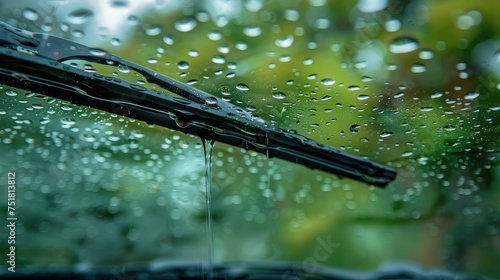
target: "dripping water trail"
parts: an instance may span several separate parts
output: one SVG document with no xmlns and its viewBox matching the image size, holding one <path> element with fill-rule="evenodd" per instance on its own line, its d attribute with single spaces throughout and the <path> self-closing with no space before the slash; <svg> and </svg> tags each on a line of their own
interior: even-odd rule
<svg viewBox="0 0 500 280">
<path fill-rule="evenodd" d="M 267 174 L 267 180 L 266 191 L 267 201 L 269 204 L 270 200 L 270 190 L 271 178 L 271 174 L 269 168 L 269 152 L 270 151 L 266 150 L 266 164 L 268 165 Z"/>
<path fill-rule="evenodd" d="M 269 137 L 266 131 L 265 135 L 266 149 L 266 164 L 268 165 L 268 169 L 266 170 L 267 176 L 266 194 L 268 204 L 270 201 L 270 188 L 271 178 L 271 174 L 269 170 L 269 145 Z"/>
<path fill-rule="evenodd" d="M 204 150 L 205 160 L 205 183 L 206 191 L 205 189 L 206 199 L 207 225 L 207 245 L 208 249 L 207 266 L 207 279 L 213 280 L 213 261 L 214 257 L 213 246 L 213 231 L 212 222 L 213 224 L 211 209 L 211 186 L 212 182 L 211 178 L 212 156 L 212 151 L 215 141 L 216 140 L 210 139 L 206 139 L 202 138 Z"/>
</svg>

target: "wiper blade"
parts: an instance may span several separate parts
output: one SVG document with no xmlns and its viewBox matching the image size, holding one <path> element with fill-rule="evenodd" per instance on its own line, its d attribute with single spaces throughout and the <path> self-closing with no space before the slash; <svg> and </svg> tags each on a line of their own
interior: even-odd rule
<svg viewBox="0 0 500 280">
<path fill-rule="evenodd" d="M 322 144 L 303 136 L 274 127 L 238 107 L 205 92 L 104 51 L 50 35 L 34 33 L 16 28 L 0 21 L 0 83 L 68 101 L 77 105 L 83 105 L 125 116 L 233 145 L 292 162 L 377 186 L 383 187 L 395 179 L 397 173 L 394 169 Z M 106 76 L 73 67 L 63 62 L 76 59 L 105 65 L 124 66 L 143 75 L 148 82 L 158 85 L 163 91 L 154 90 L 114 77 Z M 174 93 L 184 98 L 174 97 L 169 93 Z"/>
</svg>

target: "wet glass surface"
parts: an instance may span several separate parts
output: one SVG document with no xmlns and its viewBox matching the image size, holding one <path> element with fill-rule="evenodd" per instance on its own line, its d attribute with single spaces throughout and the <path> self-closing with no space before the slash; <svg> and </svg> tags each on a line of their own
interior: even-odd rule
<svg viewBox="0 0 500 280">
<path fill-rule="evenodd" d="M 325 1 L 235 1 L 95 1 L 53 0 L 0 2 L 0 20 L 18 28 L 54 35 L 107 51 L 202 90 L 235 105 L 283 129 L 296 132 L 324 144 L 396 168 L 399 177 L 385 189 L 378 188 L 235 147 L 215 142 L 211 160 L 213 249 L 208 253 L 204 147 L 200 138 L 86 106 L 80 106 L 10 86 L 0 85 L 0 171 L 4 182 L 8 172 L 16 171 L 17 266 L 93 268 L 102 266 L 125 267 L 130 264 L 188 261 L 203 265 L 212 253 L 214 265 L 235 261 L 292 262 L 294 270 L 314 273 L 325 267 L 367 272 L 388 267 L 409 266 L 416 270 L 438 270 L 500 278 L 500 190 L 499 143 L 500 124 L 500 30 L 496 3 L 463 1 L 403 1 L 395 0 Z M 84 70 L 118 78 L 152 89 L 160 89 L 135 71 L 76 60 L 67 63 Z M 2 190 L 1 208 L 7 214 L 7 192 Z M 8 244 L 2 238 L 1 252 L 9 252 Z M 295 279 L 291 273 L 282 279 Z"/>
</svg>

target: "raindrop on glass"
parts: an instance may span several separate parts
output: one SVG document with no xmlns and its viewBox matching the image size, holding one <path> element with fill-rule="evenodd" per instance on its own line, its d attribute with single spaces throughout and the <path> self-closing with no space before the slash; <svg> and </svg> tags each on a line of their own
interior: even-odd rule
<svg viewBox="0 0 500 280">
<path fill-rule="evenodd" d="M 335 80 L 334 80 L 330 78 L 324 78 L 326 79 L 322 79 L 321 82 L 322 84 L 326 86 L 330 86 L 335 84 Z"/>
<path fill-rule="evenodd" d="M 467 93 L 464 97 L 464 99 L 468 100 L 472 100 L 477 98 L 477 96 L 478 98 L 480 94 L 476 92 L 471 92 Z"/>
<path fill-rule="evenodd" d="M 189 63 L 185 61 L 179 61 L 177 64 L 178 69 L 183 70 L 185 70 L 189 68 Z"/>
<path fill-rule="evenodd" d="M 419 109 L 423 112 L 425 112 L 432 111 L 433 109 L 433 107 L 431 106 L 424 106 Z"/>
<path fill-rule="evenodd" d="M 423 49 L 425 50 L 421 50 L 418 55 L 420 59 L 424 60 L 428 60 L 433 58 L 434 57 L 434 53 L 433 51 L 428 49 Z"/>
<path fill-rule="evenodd" d="M 259 36 L 262 32 L 262 29 L 260 27 L 256 26 L 248 26 L 250 27 L 245 27 L 243 30 L 243 32 L 246 36 L 251 37 L 255 37 Z"/>
<path fill-rule="evenodd" d="M 213 59 L 211 59 L 213 63 L 219 64 L 223 64 L 227 61 L 226 60 L 225 56 L 221 55 L 216 55 L 211 58 Z"/>
<path fill-rule="evenodd" d="M 68 21 L 73 24 L 82 24 L 88 21 L 93 17 L 93 13 L 91 10 L 85 9 L 78 9 L 68 14 L 67 17 Z"/>
<path fill-rule="evenodd" d="M 359 127 L 361 127 L 357 124 L 354 124 L 350 126 L 349 130 L 353 133 L 358 133 L 359 131 Z"/>
<path fill-rule="evenodd" d="M 438 98 L 443 96 L 444 95 L 440 92 L 436 92 L 432 94 L 431 97 L 433 99 Z"/>
<path fill-rule="evenodd" d="M 6 90 L 5 93 L 7 95 L 13 97 L 13 96 L 17 96 L 17 92 L 12 90 Z"/>
<path fill-rule="evenodd" d="M 179 20 L 175 22 L 175 28 L 179 31 L 184 32 L 188 32 L 192 30 L 197 26 L 197 22 L 194 18 L 190 17 L 186 17 L 186 18 Z"/>
<path fill-rule="evenodd" d="M 133 26 L 135 26 L 139 24 L 139 19 L 138 17 L 134 15 L 130 15 L 128 18 L 128 23 Z"/>
<path fill-rule="evenodd" d="M 256 12 L 260 10 L 263 6 L 263 0 L 244 0 L 244 4 L 246 9 L 252 12 Z"/>
<path fill-rule="evenodd" d="M 400 98 L 404 96 L 404 92 L 399 92 L 395 94 L 394 97 L 394 98 L 398 99 L 396 98 Z"/>
<path fill-rule="evenodd" d="M 426 71 L 426 66 L 424 64 L 420 63 L 415 63 L 411 65 L 411 72 L 414 73 L 422 73 Z"/>
<path fill-rule="evenodd" d="M 245 84 L 241 83 L 237 85 L 236 88 L 237 89 L 243 91 L 248 91 L 250 88 Z"/>
<path fill-rule="evenodd" d="M 284 18 L 290 21 L 295 21 L 299 20 L 300 16 L 299 12 L 295 10 L 292 10 L 288 9 L 284 11 Z"/>
<path fill-rule="evenodd" d="M 453 131 L 457 128 L 456 127 L 450 124 L 449 124 L 445 126 L 444 125 L 444 129 L 447 131 Z"/>
<path fill-rule="evenodd" d="M 390 52 L 399 54 L 402 53 L 408 53 L 413 51 L 417 49 L 419 44 L 418 41 L 412 38 L 406 37 L 401 37 L 394 39 L 391 43 L 389 47 Z"/>
<path fill-rule="evenodd" d="M 217 31 L 212 31 L 208 33 L 208 37 L 209 39 L 215 41 L 223 39 L 221 38 L 223 37 L 221 32 Z"/>
<path fill-rule="evenodd" d="M 275 42 L 276 46 L 284 48 L 288 48 L 289 47 L 293 44 L 294 38 L 292 35 L 287 35 L 275 40 Z"/>
<path fill-rule="evenodd" d="M 286 98 L 286 97 L 285 93 L 284 93 L 280 91 L 277 91 L 272 93 L 272 97 L 276 99 L 282 99 Z"/>
<path fill-rule="evenodd" d="M 385 21 L 384 27 L 387 32 L 393 32 L 398 31 L 401 27 L 401 22 L 397 19 L 393 19 L 386 22 Z"/>
<path fill-rule="evenodd" d="M 27 8 L 23 10 L 23 17 L 31 21 L 35 21 L 39 18 L 39 14 L 34 10 L 29 8 Z"/>
<path fill-rule="evenodd" d="M 174 44 L 174 40 L 172 35 L 166 35 L 163 37 L 163 41 L 168 45 L 172 45 Z"/>
<path fill-rule="evenodd" d="M 244 50 L 248 49 L 248 44 L 244 41 L 237 41 L 235 45 L 236 49 L 240 50 Z"/>
<path fill-rule="evenodd" d="M 121 43 L 120 39 L 116 38 L 112 38 L 111 40 L 111 44 L 115 46 L 119 46 Z"/>
<path fill-rule="evenodd" d="M 199 56 L 199 52 L 197 50 L 193 49 L 189 50 L 188 51 L 188 55 L 192 57 L 196 57 Z"/>
<path fill-rule="evenodd" d="M 329 19 L 324 17 L 319 17 L 321 18 L 316 18 L 314 22 L 315 26 L 319 29 L 326 29 L 330 27 L 330 21 Z"/>
<path fill-rule="evenodd" d="M 150 36 L 154 36 L 159 35 L 162 31 L 163 30 L 161 25 L 150 25 L 152 26 L 147 26 L 147 28 L 145 28 L 145 33 Z"/>
</svg>

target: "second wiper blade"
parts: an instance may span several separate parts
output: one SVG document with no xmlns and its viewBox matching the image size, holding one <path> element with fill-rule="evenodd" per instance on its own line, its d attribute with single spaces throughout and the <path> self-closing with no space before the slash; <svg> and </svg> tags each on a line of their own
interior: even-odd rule
<svg viewBox="0 0 500 280">
<path fill-rule="evenodd" d="M 297 134 L 292 133 L 270 126 L 247 112 L 209 94 L 143 67 L 110 54 L 59 38 L 41 34 L 35 34 L 0 23 L 0 83 L 46 95 L 80 105 L 87 106 L 151 123 L 248 149 L 316 169 L 383 187 L 395 179 L 396 173 L 395 169 L 338 150 Z M 60 60 L 79 58 L 98 63 L 102 62 L 129 66 L 165 90 L 164 92 L 154 90 L 116 78 L 88 72 L 60 62 L 53 58 L 54 54 L 65 58 Z M 173 92 L 187 99 L 171 96 L 168 92 Z"/>
</svg>

